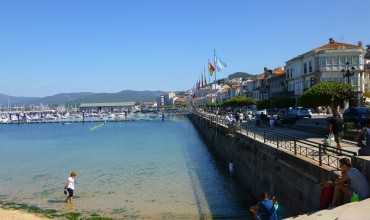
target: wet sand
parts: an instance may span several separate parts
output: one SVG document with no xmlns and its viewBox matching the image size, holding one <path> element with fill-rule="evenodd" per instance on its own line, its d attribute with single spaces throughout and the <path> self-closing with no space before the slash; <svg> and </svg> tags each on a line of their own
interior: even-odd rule
<svg viewBox="0 0 370 220">
<path fill-rule="evenodd" d="M 27 213 L 23 211 L 17 210 L 9 210 L 0 208 L 0 219 L 3 220 L 46 220 L 49 218 L 38 216 L 34 214 Z"/>
</svg>

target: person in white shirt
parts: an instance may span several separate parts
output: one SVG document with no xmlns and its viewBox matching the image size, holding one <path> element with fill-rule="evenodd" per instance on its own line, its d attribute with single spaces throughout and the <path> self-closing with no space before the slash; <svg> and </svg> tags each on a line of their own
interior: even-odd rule
<svg viewBox="0 0 370 220">
<path fill-rule="evenodd" d="M 77 174 L 73 171 L 72 171 L 65 184 L 64 190 L 64 194 L 68 196 L 67 197 L 65 200 L 66 203 L 71 203 L 72 199 L 73 195 L 74 197 L 75 183 Z"/>
</svg>

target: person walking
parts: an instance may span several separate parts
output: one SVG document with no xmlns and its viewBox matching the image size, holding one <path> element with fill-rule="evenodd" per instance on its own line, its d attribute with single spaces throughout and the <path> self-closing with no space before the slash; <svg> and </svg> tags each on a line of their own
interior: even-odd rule
<svg viewBox="0 0 370 220">
<path fill-rule="evenodd" d="M 70 174 L 70 176 L 68 177 L 64 187 L 64 194 L 68 196 L 67 197 L 65 200 L 66 203 L 71 203 L 74 195 L 76 179 L 77 175 L 76 172 L 72 171 Z"/>
<path fill-rule="evenodd" d="M 343 135 L 343 123 L 338 113 L 335 113 L 333 117 L 329 118 L 328 122 L 329 124 L 328 131 L 329 129 L 329 135 L 332 134 L 334 135 L 334 139 L 336 143 L 336 146 L 340 154 L 341 150 L 341 139 Z"/>
</svg>

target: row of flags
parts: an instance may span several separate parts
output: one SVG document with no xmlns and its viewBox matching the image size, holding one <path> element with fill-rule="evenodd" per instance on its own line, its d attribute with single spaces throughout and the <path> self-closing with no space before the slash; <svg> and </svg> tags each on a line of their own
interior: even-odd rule
<svg viewBox="0 0 370 220">
<path fill-rule="evenodd" d="M 216 81 L 216 74 L 217 72 L 221 72 L 227 67 L 227 63 L 223 61 L 220 57 L 217 56 L 215 50 L 213 60 L 209 59 L 208 62 L 208 73 L 210 77 L 215 77 L 214 78 L 214 81 Z M 195 87 L 196 91 L 197 90 L 206 86 L 211 80 L 209 77 L 208 83 L 207 80 L 207 76 L 205 68 L 199 80 L 197 80 Z"/>
<path fill-rule="evenodd" d="M 222 59 L 215 55 L 213 62 L 212 63 L 209 59 L 208 62 L 208 71 L 211 76 L 216 72 L 220 72 L 224 70 L 227 66 L 227 65 Z"/>
</svg>

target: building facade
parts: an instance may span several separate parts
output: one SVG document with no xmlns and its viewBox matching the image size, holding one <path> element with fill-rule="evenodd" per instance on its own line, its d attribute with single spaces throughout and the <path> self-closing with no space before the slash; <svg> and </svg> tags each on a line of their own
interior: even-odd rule
<svg viewBox="0 0 370 220">
<path fill-rule="evenodd" d="M 287 90 L 286 81 L 285 72 L 283 67 L 279 67 L 272 70 L 272 74 L 267 78 L 267 83 L 269 86 L 269 99 L 279 97 L 286 95 L 287 95 Z"/>
<path fill-rule="evenodd" d="M 356 45 L 337 42 L 331 38 L 327 44 L 300 55 L 286 62 L 286 78 L 288 91 L 297 96 L 302 95 L 304 91 L 308 89 L 317 83 L 326 81 L 341 82 L 349 83 L 353 85 L 355 91 L 363 93 L 365 90 L 364 63 L 364 59 L 365 51 L 361 43 Z M 344 71 L 349 68 L 354 74 L 346 79 L 344 76 Z"/>
<path fill-rule="evenodd" d="M 370 45 L 367 45 L 367 48 L 366 53 L 364 57 L 365 69 L 367 72 L 370 72 Z"/>
</svg>

